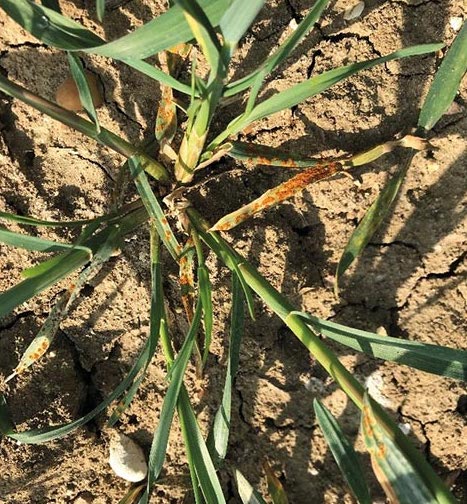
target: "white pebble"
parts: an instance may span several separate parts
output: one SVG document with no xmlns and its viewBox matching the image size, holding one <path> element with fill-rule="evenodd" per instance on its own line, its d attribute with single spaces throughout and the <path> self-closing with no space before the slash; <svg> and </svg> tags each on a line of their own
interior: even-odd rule
<svg viewBox="0 0 467 504">
<path fill-rule="evenodd" d="M 451 17 L 450 20 L 450 25 L 453 31 L 458 31 L 462 28 L 463 22 L 463 18 L 461 17 Z"/>
<path fill-rule="evenodd" d="M 362 13 L 365 7 L 365 1 L 361 1 L 348 8 L 344 11 L 344 16 L 343 16 L 346 21 L 349 21 L 359 17 Z"/>
<path fill-rule="evenodd" d="M 379 371 L 374 371 L 365 381 L 365 385 L 367 389 L 369 394 L 381 405 L 385 407 L 394 407 L 393 403 L 390 398 L 387 397 L 383 394 L 384 382 L 383 378 Z"/>
<path fill-rule="evenodd" d="M 298 24 L 295 18 L 292 18 L 290 22 L 289 23 L 289 28 L 293 31 L 297 30 Z"/>
<path fill-rule="evenodd" d="M 145 478 L 147 474 L 147 465 L 143 451 L 136 443 L 127 436 L 118 432 L 111 440 L 110 447 L 109 463 L 116 475 L 130 482 L 138 482 Z"/>
<path fill-rule="evenodd" d="M 379 326 L 376 330 L 376 334 L 380 335 L 381 336 L 388 336 L 388 334 L 384 326 Z"/>
</svg>

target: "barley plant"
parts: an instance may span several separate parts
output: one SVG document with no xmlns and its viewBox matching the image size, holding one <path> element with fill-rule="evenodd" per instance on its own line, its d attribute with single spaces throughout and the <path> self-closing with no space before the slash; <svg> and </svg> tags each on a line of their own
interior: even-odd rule
<svg viewBox="0 0 467 504">
<path fill-rule="evenodd" d="M 46 353 L 53 339 L 84 286 L 125 243 L 124 238 L 141 226 L 149 227 L 152 288 L 149 337 L 126 377 L 104 401 L 84 416 L 69 423 L 32 430 L 17 430 L 10 420 L 7 385 L 0 403 L 0 428 L 3 435 L 23 443 L 44 443 L 68 434 L 107 410 L 109 426 L 115 425 L 136 394 L 159 343 L 166 359 L 168 387 L 151 444 L 147 482 L 133 487 L 121 502 L 148 503 L 161 474 L 174 415 L 178 415 L 183 435 L 195 502 L 225 503 L 219 477 L 228 448 L 232 386 L 237 371 L 244 319 L 248 316 L 254 319 L 254 296 L 278 316 L 362 412 L 361 431 L 376 476 L 391 502 L 409 503 L 455 503 L 451 491 L 383 409 L 343 365 L 326 343 L 327 339 L 374 357 L 461 381 L 467 377 L 467 355 L 465 351 L 375 334 L 318 318 L 312 314 L 299 311 L 224 239 L 229 230 L 291 197 L 314 182 L 368 163 L 394 149 L 405 150 L 404 163 L 382 190 L 351 237 L 336 271 L 336 294 L 339 279 L 359 255 L 392 206 L 416 152 L 427 148 L 429 131 L 451 104 L 466 68 L 467 30 L 464 26 L 449 49 L 437 42 L 403 48 L 384 56 L 339 67 L 314 76 L 266 98 L 259 98 L 266 78 L 281 65 L 313 29 L 330 0 L 317 0 L 293 32 L 254 70 L 238 80 L 229 79 L 229 65 L 239 43 L 263 6 L 264 0 L 174 0 L 165 13 L 119 39 L 108 42 L 61 13 L 58 0 L 1 0 L 0 6 L 17 23 L 43 43 L 66 52 L 71 74 L 79 93 L 81 115 L 69 110 L 66 96 L 60 101 L 66 108 L 38 96 L 0 74 L 0 90 L 126 157 L 116 180 L 108 213 L 90 220 L 53 222 L 2 212 L 0 218 L 29 227 L 49 226 L 78 229 L 79 237 L 72 243 L 53 241 L 0 227 L 0 242 L 14 247 L 50 253 L 50 258 L 26 270 L 20 283 L 0 294 L 0 317 L 4 317 L 29 299 L 61 281 L 63 288 L 43 325 L 5 381 L 15 380 Z M 262 145 L 237 142 L 238 135 L 255 122 L 296 105 L 356 73 L 396 59 L 414 57 L 443 50 L 445 54 L 412 132 L 355 155 L 332 159 L 303 158 Z M 134 145 L 100 125 L 94 86 L 80 59 L 91 53 L 122 62 L 160 83 L 161 93 L 153 138 L 141 145 Z M 213 305 L 209 270 L 204 260 L 211 251 L 230 272 L 232 297 L 229 350 L 222 400 L 208 435 L 201 432 L 184 380 L 185 370 L 192 359 L 200 380 L 203 376 L 213 333 Z M 214 223 L 199 213 L 184 194 L 185 188 L 201 183 L 224 155 L 241 162 L 275 166 L 292 172 L 289 179 Z M 358 503 L 372 502 L 358 457 L 336 420 L 319 401 L 314 402 L 315 414 L 330 448 Z M 189 326 L 182 345 L 175 345 L 167 322 L 162 277 L 173 261 L 179 270 L 180 302 Z M 239 495 L 245 504 L 265 502 L 237 467 L 235 471 Z M 271 469 L 266 465 L 270 496 L 274 503 L 287 502 L 285 491 Z M 222 127 L 222 106 L 237 99 L 238 115 Z M 105 15 L 105 0 L 95 0 L 99 19 Z M 201 60 L 208 66 L 204 78 L 196 63 Z M 182 66 L 192 77 L 180 80 Z M 158 66 L 146 60 L 157 54 Z M 133 183 L 139 196 L 130 198 Z M 209 128 L 217 117 L 216 128 Z"/>
</svg>

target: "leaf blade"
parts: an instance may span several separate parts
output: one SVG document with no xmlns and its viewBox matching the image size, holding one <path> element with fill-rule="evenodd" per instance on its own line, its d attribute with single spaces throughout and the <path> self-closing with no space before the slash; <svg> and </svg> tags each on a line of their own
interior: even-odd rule
<svg viewBox="0 0 467 504">
<path fill-rule="evenodd" d="M 447 110 L 454 99 L 467 68 L 467 23 L 464 22 L 463 28 L 456 37 L 443 60 L 436 74 L 422 108 L 419 117 L 418 126 L 430 131 Z"/>
<path fill-rule="evenodd" d="M 334 417 L 329 411 L 319 400 L 314 398 L 313 405 L 316 417 L 330 449 L 340 469 L 359 504 L 371 504 L 371 500 L 368 489 L 360 462 L 352 446 L 342 431 L 338 423 Z"/>
<path fill-rule="evenodd" d="M 427 372 L 456 379 L 467 381 L 467 351 L 396 338 L 389 336 L 384 336 L 353 328 L 298 312 L 301 317 L 305 318 L 310 325 L 323 335 L 337 342 L 373 357 L 397 362 Z"/>
<path fill-rule="evenodd" d="M 373 409 L 368 393 L 365 391 L 361 425 L 365 444 L 371 456 L 372 463 L 375 474 L 390 500 L 402 504 L 411 504 L 417 502 L 429 504 L 436 504 L 442 502 L 435 498 L 416 469 L 405 456 L 404 452 L 399 447 L 386 433 L 379 425 L 374 414 Z"/>
</svg>

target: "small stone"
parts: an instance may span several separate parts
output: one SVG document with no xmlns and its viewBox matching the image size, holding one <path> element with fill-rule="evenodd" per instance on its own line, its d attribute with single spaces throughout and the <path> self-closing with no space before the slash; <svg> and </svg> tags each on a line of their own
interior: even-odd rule
<svg viewBox="0 0 467 504">
<path fill-rule="evenodd" d="M 143 451 L 140 446 L 127 436 L 121 433 L 117 433 L 111 438 L 110 447 L 109 463 L 116 475 L 130 482 L 138 482 L 144 479 L 147 474 L 147 465 Z"/>
<path fill-rule="evenodd" d="M 390 398 L 386 397 L 383 393 L 384 385 L 384 381 L 382 376 L 379 371 L 374 371 L 365 381 L 365 385 L 368 391 L 372 398 L 376 400 L 379 404 L 385 407 L 394 407 L 393 403 Z"/>
<path fill-rule="evenodd" d="M 450 27 L 451 27 L 453 31 L 457 32 L 458 31 L 462 28 L 463 22 L 463 18 L 461 17 L 451 17 L 450 20 Z"/>
<path fill-rule="evenodd" d="M 344 16 L 343 16 L 346 21 L 349 21 L 358 18 L 362 13 L 365 7 L 365 1 L 361 1 L 348 8 L 344 11 Z"/>
<path fill-rule="evenodd" d="M 290 22 L 289 23 L 289 28 L 293 31 L 297 30 L 298 24 L 295 18 L 292 18 Z"/>
<path fill-rule="evenodd" d="M 315 377 L 311 377 L 304 383 L 304 387 L 309 391 L 316 393 L 322 393 L 325 391 L 325 387 L 323 382 L 317 378 Z"/>
<path fill-rule="evenodd" d="M 388 336 L 388 334 L 384 326 L 381 326 L 376 329 L 376 334 L 380 335 L 381 336 Z"/>
</svg>

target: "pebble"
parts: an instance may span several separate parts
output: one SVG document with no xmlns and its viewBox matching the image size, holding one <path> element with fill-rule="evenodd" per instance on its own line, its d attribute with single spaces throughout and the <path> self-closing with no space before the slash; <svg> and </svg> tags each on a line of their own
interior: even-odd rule
<svg viewBox="0 0 467 504">
<path fill-rule="evenodd" d="M 456 32 L 460 30 L 462 28 L 463 22 L 463 18 L 461 17 L 451 17 L 450 20 L 450 26 L 452 30 Z"/>
<path fill-rule="evenodd" d="M 362 13 L 365 7 L 365 1 L 361 1 L 346 9 L 343 16 L 346 21 L 349 21 L 359 17 Z"/>
<path fill-rule="evenodd" d="M 147 465 L 143 451 L 140 446 L 127 436 L 121 433 L 117 433 L 111 438 L 110 447 L 109 463 L 116 475 L 130 482 L 138 482 L 144 479 L 147 474 Z"/>
</svg>

